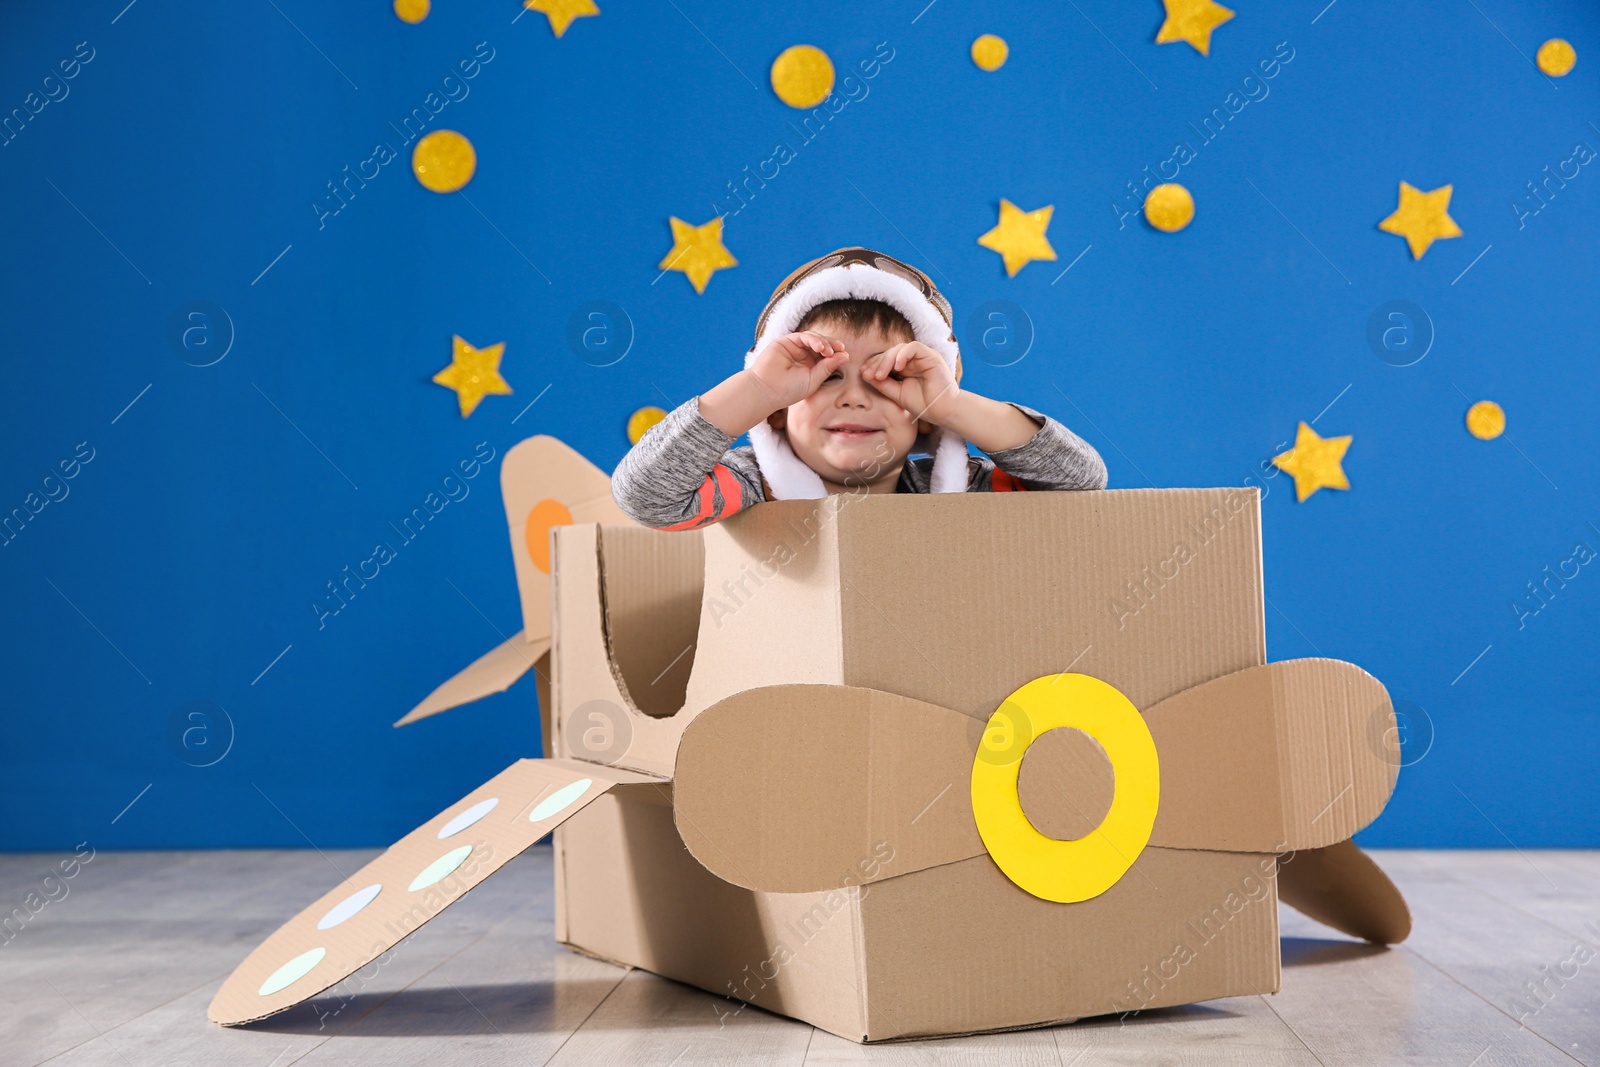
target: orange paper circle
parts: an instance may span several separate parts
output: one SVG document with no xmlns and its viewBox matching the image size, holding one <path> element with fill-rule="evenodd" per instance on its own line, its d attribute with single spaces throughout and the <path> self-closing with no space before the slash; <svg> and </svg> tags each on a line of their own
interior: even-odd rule
<svg viewBox="0 0 1600 1067">
<path fill-rule="evenodd" d="M 1552 77 L 1563 77 L 1575 66 L 1576 56 L 1574 47 L 1564 39 L 1552 38 L 1541 45 L 1536 55 L 1536 63 L 1541 72 Z"/>
<path fill-rule="evenodd" d="M 1164 232 L 1175 232 L 1184 228 L 1192 221 L 1194 214 L 1194 201 L 1188 190 L 1182 185 L 1175 183 L 1164 183 L 1151 190 L 1144 204 L 1144 215 L 1153 227 Z"/>
<path fill-rule="evenodd" d="M 835 70 L 830 58 L 821 50 L 811 45 L 793 45 L 780 54 L 772 65 L 770 72 L 771 85 L 777 96 L 788 106 L 798 109 L 815 107 L 828 97 L 834 84 Z"/>
<path fill-rule="evenodd" d="M 549 542 L 549 532 L 552 527 L 570 524 L 574 521 L 567 506 L 556 500 L 547 498 L 537 502 L 529 512 L 525 527 L 525 543 L 531 561 L 540 572 L 549 574 L 551 570 Z"/>
<path fill-rule="evenodd" d="M 1009 49 L 1006 40 L 992 34 L 983 34 L 973 41 L 970 51 L 972 60 L 980 69 L 990 72 L 997 70 L 1007 61 Z"/>
<path fill-rule="evenodd" d="M 629 418 L 627 429 L 628 437 L 631 443 L 636 444 L 649 429 L 663 420 L 667 414 L 662 408 L 654 406 L 646 406 L 635 411 Z"/>
<path fill-rule="evenodd" d="M 1501 406 L 1492 401 L 1483 400 L 1471 405 L 1466 416 L 1466 424 L 1469 431 L 1474 437 L 1483 440 L 1489 440 L 1499 437 L 1504 431 L 1507 419 Z"/>
<path fill-rule="evenodd" d="M 393 0 L 393 10 L 397 17 L 408 24 L 417 24 L 424 20 L 430 12 L 431 6 L 431 0 Z"/>
<path fill-rule="evenodd" d="M 442 193 L 454 192 L 465 186 L 474 175 L 476 166 L 475 150 L 468 139 L 456 131 L 440 129 L 433 132 L 419 140 L 414 150 L 412 164 L 414 173 L 420 183 L 431 191 Z"/>
</svg>

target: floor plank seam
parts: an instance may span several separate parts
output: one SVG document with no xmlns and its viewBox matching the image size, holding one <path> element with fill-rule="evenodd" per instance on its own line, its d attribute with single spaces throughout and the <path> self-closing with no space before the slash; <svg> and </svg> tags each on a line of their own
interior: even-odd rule
<svg viewBox="0 0 1600 1067">
<path fill-rule="evenodd" d="M 472 1007 L 499 1036 L 504 1039 L 513 1052 L 516 1052 L 515 1042 L 490 1019 L 458 986 L 445 980 L 451 987 L 468 1005 Z M 519 1058 L 523 1058 L 527 1062 L 519 1053 Z"/>
<path fill-rule="evenodd" d="M 1321 1067 L 1327 1067 L 1327 1065 L 1292 1024 L 1288 1022 L 1270 1001 L 1269 995 L 1257 995 L 1266 1008 L 1280 1021 Z"/>
<path fill-rule="evenodd" d="M 220 980 L 209 975 L 206 979 L 162 1002 L 152 1006 L 136 1015 L 117 1024 L 103 1033 L 97 1032 L 95 1037 L 86 1039 L 59 1051 L 42 1060 L 35 1062 L 34 1067 L 40 1067 L 121 1029 L 137 1022 L 152 1012 L 157 1011 L 174 1003 L 215 982 L 220 984 Z"/>
<path fill-rule="evenodd" d="M 1401 945 L 1401 949 L 1421 961 L 1516 1025 L 1517 1032 L 1525 1031 L 1549 1045 L 1566 1058 L 1588 1067 L 1583 1061 L 1572 1055 L 1541 1032 L 1526 1025 L 1482 994 L 1456 977 L 1412 947 Z"/>
<path fill-rule="evenodd" d="M 1244 996 L 1209 1002 L 1142 1027 L 1092 1032 L 1056 1023 L 1044 1034 L 995 1033 L 955 1039 L 863 1045 L 752 1004 L 760 1025 L 722 1029 L 707 1010 L 720 995 L 610 960 L 595 968 L 551 937 L 551 898 L 528 890 L 550 872 L 534 864 L 499 880 L 512 882 L 420 940 L 415 925 L 381 977 L 367 967 L 264 1025 L 223 1028 L 206 1020 L 205 1004 L 254 935 L 276 925 L 275 911 L 310 877 L 358 850 L 279 850 L 155 851 L 131 858 L 107 852 L 102 882 L 55 909 L 56 922 L 41 924 L 2 986 L 19 1010 L 0 1024 L 0 1063 L 49 1067 L 94 1063 L 141 1067 L 147 1062 L 263 1063 L 273 1067 L 411 1059 L 539 1067 L 646 1063 L 679 1067 L 709 1061 L 823 1064 L 898 1062 L 920 1065 L 1047 1063 L 1046 1039 L 1059 1067 L 1108 1062 L 1243 1063 L 1449 1062 L 1479 1067 L 1495 1062 L 1600 1064 L 1587 967 L 1578 986 L 1524 1002 L 1519 988 L 1574 943 L 1600 948 L 1600 850 L 1542 850 L 1374 850 L 1373 859 L 1412 899 L 1418 935 L 1376 956 L 1333 945 L 1334 934 L 1309 920 L 1279 930 L 1306 940 L 1294 962 L 1335 966 L 1284 969 L 1290 983 L 1275 994 L 1253 989 L 1261 1008 L 1250 1009 Z M 33 861 L 0 862 L 0 874 L 21 875 Z M 519 960 L 537 956 L 538 974 L 524 972 Z M 800 1061 L 789 1061 L 804 1027 Z"/>
<path fill-rule="evenodd" d="M 34 1067 L 40 1067 L 96 1040 L 103 1036 L 115 1033 L 123 1028 L 134 1024 L 153 1012 L 161 1009 L 205 986 L 214 983 L 220 985 L 231 971 L 222 973 L 220 978 L 213 975 L 167 1000 L 151 1006 L 131 1017 L 115 1024 L 102 1034 L 98 1032 L 95 1037 L 87 1038 L 36 1063 Z M 300 872 L 280 876 L 266 885 L 268 890 L 281 884 L 293 883 L 301 877 Z M 211 856 L 209 852 L 194 851 L 181 853 L 186 858 L 183 867 Z M 256 884 L 229 898 L 233 902 L 263 890 L 263 886 Z M 235 853 L 240 850 L 217 850 L 222 853 Z M 71 959 L 77 959 L 76 952 Z"/>
<path fill-rule="evenodd" d="M 95 1032 L 96 1037 L 79 1044 L 84 1045 L 92 1044 L 96 1040 L 105 1040 L 106 1044 L 126 1063 L 133 1067 L 132 1063 L 116 1044 L 107 1037 L 105 1032 L 100 1031 L 76 1005 L 62 993 L 48 977 L 41 975 L 62 1000 Z"/>
<path fill-rule="evenodd" d="M 599 1009 L 604 1006 L 617 991 L 629 974 L 633 973 L 634 968 L 628 967 L 604 997 L 600 998 L 590 1011 L 566 1036 L 548 1058 L 544 1060 L 540 1067 L 548 1067 L 562 1051 L 570 1040 L 579 1033 Z"/>
<path fill-rule="evenodd" d="M 1502 897 L 1492 891 L 1472 882 L 1462 880 L 1450 871 L 1433 866 L 1432 861 L 1428 859 L 1430 870 L 1464 888 L 1471 890 L 1555 931 L 1574 938 L 1592 948 L 1600 949 L 1600 944 L 1590 940 L 1585 934 L 1574 931 L 1527 910 L 1513 900 Z M 1560 887 L 1554 887 L 1560 892 Z"/>
</svg>

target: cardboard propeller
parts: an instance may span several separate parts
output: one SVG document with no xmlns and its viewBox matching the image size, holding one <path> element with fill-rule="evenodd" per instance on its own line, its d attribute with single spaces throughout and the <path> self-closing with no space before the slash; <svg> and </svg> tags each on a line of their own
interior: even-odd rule
<svg viewBox="0 0 1600 1067">
<path fill-rule="evenodd" d="M 215 1024 L 238 1025 L 273 1015 L 323 992 L 376 959 L 592 801 L 619 784 L 660 782 L 651 776 L 578 761 L 521 759 L 415 830 L 279 928 L 237 966 L 211 1002 L 207 1015 Z"/>
<path fill-rule="evenodd" d="M 1383 684 L 1353 664 L 1315 657 L 1245 669 L 1178 693 L 1139 714 L 1112 686 L 1084 675 L 1048 675 L 1017 690 L 986 723 L 937 705 L 867 688 L 798 684 L 745 690 L 703 711 L 685 730 L 677 755 L 673 801 L 678 830 L 693 856 L 719 877 L 747 888 L 772 892 L 813 892 L 875 881 L 988 853 L 1013 881 L 1037 896 L 1065 902 L 1089 899 L 1116 882 L 1146 847 L 1272 853 L 1329 850 L 1296 870 L 1286 900 L 1344 931 L 1377 940 L 1401 937 L 1410 929 L 1400 894 L 1348 838 L 1379 815 L 1393 790 L 1400 762 L 1392 706 Z M 1030 824 L 1048 813 L 1025 809 L 1017 782 L 1026 760 L 1031 778 L 1057 783 L 1057 798 L 1091 830 L 1074 842 L 1047 838 Z M 1032 743 L 1061 725 L 1087 732 L 1115 781 L 1107 804 L 1094 774 L 1074 773 L 1061 748 Z M 893 868 L 858 865 L 880 841 L 893 845 Z M 1103 702 L 1107 714 L 1069 710 L 1077 722 L 1053 718 L 1050 706 L 1087 708 Z"/>
<path fill-rule="evenodd" d="M 507 689 L 532 668 L 538 673 L 542 691 L 548 685 L 551 638 L 549 530 L 554 526 L 588 522 L 635 525 L 614 503 L 609 476 L 568 445 L 549 435 L 538 435 L 522 441 L 507 452 L 501 464 L 501 483 L 524 619 L 524 629 L 473 662 L 437 688 L 393 725 L 402 726 Z M 541 690 L 540 708 L 543 714 L 550 703 Z M 550 724 L 545 721 L 543 737 L 550 737 Z"/>
</svg>

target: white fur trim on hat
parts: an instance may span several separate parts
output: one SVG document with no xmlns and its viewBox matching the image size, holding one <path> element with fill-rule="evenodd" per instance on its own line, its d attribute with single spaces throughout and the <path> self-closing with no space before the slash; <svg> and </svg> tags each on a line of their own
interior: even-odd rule
<svg viewBox="0 0 1600 1067">
<path fill-rule="evenodd" d="M 911 325 L 914 339 L 939 352 L 954 373 L 958 352 L 950 328 L 937 308 L 909 280 L 859 262 L 821 270 L 797 282 L 771 309 L 764 332 L 745 356 L 744 366 L 749 369 L 759 352 L 777 338 L 792 332 L 807 312 L 823 302 L 844 299 L 870 299 L 885 302 L 901 313 Z M 828 495 L 821 478 L 794 453 L 784 433 L 777 432 L 764 419 L 748 431 L 758 464 L 775 499 L 817 499 Z M 931 436 L 935 461 L 929 487 L 932 493 L 966 492 L 969 472 L 967 441 L 944 427 L 937 427 Z"/>
</svg>

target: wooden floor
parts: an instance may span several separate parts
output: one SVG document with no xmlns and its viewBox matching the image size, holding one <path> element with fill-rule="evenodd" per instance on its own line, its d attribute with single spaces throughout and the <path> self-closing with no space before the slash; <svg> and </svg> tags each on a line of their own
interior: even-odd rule
<svg viewBox="0 0 1600 1067">
<path fill-rule="evenodd" d="M 978 1065 L 1213 1064 L 1585 1064 L 1600 1065 L 1600 852 L 1379 852 L 1374 855 L 1408 897 L 1416 919 L 1413 938 L 1393 951 L 1353 943 L 1286 908 L 1282 912 L 1284 966 L 1281 992 L 1009 1034 L 866 1047 L 639 971 L 628 971 L 565 951 L 552 942 L 551 850 L 540 846 L 514 862 L 420 932 L 349 1002 L 326 999 L 321 1018 L 305 1007 L 247 1029 L 223 1029 L 206 1022 L 205 1010 L 220 982 L 249 950 L 293 913 L 376 853 L 303 851 L 100 853 L 0 951 L 0 1064 L 275 1067 L 297 1064 L 541 1065 L 846 1064 L 865 1062 Z M 0 855 L 0 906 L 21 906 L 59 855 Z M 1545 998 L 1533 1001 L 1526 983 L 1543 982 Z"/>
</svg>

